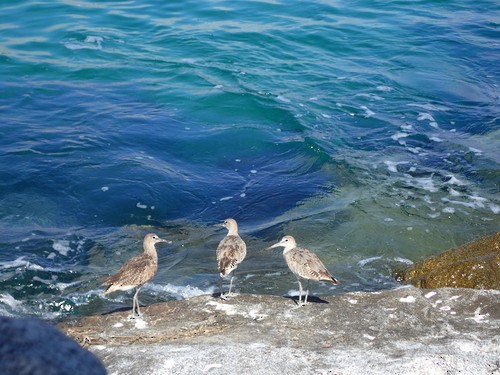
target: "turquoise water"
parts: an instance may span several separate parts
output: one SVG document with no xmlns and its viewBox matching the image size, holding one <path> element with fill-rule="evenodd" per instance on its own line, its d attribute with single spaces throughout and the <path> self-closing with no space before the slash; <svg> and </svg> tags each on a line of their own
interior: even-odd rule
<svg viewBox="0 0 500 375">
<path fill-rule="evenodd" d="M 161 267 L 157 276 L 140 294 L 144 304 L 217 291 L 219 283 L 214 250 L 225 233 L 212 225 L 230 216 L 237 219 L 250 253 L 238 270 L 235 288 L 244 293 L 294 294 L 298 289 L 279 252 L 263 250 L 286 234 L 293 234 L 300 244 L 315 250 L 341 285 L 311 284 L 316 295 L 394 288 L 393 270 L 499 229 L 500 128 L 499 123 L 499 4 L 495 1 L 214 1 L 77 1 L 13 0 L 0 5 L 0 313 L 14 316 L 35 315 L 46 318 L 97 313 L 131 305 L 131 296 L 124 293 L 103 297 L 98 281 L 140 250 L 142 237 L 151 230 L 175 242 L 158 248 Z"/>
</svg>

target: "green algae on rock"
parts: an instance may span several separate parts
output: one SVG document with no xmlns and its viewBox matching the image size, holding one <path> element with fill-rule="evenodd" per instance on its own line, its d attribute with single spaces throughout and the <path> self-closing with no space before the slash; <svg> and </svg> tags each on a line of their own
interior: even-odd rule
<svg viewBox="0 0 500 375">
<path fill-rule="evenodd" d="M 424 260 L 412 266 L 398 275 L 399 280 L 421 288 L 459 287 L 463 288 L 486 289 L 500 289 L 500 231 L 489 236 L 484 237 L 466 244 L 449 250 L 436 256 Z"/>
</svg>

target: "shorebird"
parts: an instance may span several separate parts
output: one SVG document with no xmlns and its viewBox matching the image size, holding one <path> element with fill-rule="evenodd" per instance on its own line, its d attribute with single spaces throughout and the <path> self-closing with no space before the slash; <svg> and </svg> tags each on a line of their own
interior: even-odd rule
<svg viewBox="0 0 500 375">
<path fill-rule="evenodd" d="M 237 223 L 234 219 L 228 218 L 223 223 L 215 225 L 227 228 L 228 229 L 228 233 L 224 239 L 218 245 L 216 253 L 218 266 L 218 270 L 222 279 L 227 276 L 236 269 L 238 264 L 242 262 L 246 255 L 246 245 L 245 243 L 238 234 L 238 227 Z M 221 290 L 220 298 L 224 299 L 231 294 L 232 285 L 234 277 L 234 271 L 231 277 L 229 290 L 225 297 Z"/>
<path fill-rule="evenodd" d="M 303 290 L 300 278 L 303 278 L 308 280 L 327 281 L 337 285 L 338 281 L 333 277 L 315 253 L 305 248 L 297 247 L 294 237 L 287 235 L 282 238 L 281 241 L 269 247 L 268 249 L 279 247 L 284 247 L 283 254 L 289 268 L 295 275 L 299 284 L 299 300 L 298 305 L 303 306 L 307 303 L 308 291 L 307 289 L 303 303 L 301 299 Z"/>
<path fill-rule="evenodd" d="M 139 291 L 144 284 L 153 278 L 157 271 L 158 267 L 158 259 L 155 244 L 163 242 L 166 243 L 173 243 L 159 237 L 153 233 L 149 233 L 144 237 L 143 244 L 144 252 L 141 254 L 132 258 L 123 265 L 117 273 L 106 278 L 102 284 L 108 286 L 103 294 L 108 294 L 120 290 L 126 290 L 135 289 L 135 293 L 133 299 L 133 303 L 132 316 L 141 316 L 140 311 L 138 297 Z"/>
</svg>

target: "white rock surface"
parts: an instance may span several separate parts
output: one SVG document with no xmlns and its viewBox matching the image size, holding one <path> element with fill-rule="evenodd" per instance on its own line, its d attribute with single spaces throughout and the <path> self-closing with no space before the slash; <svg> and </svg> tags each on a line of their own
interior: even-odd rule
<svg viewBox="0 0 500 375">
<path fill-rule="evenodd" d="M 61 324 L 66 332 L 84 343 L 103 360 L 110 374 L 122 375 L 131 374 L 151 375 L 162 374 L 341 374 L 345 375 L 370 374 L 500 374 L 500 292 L 463 289 L 435 289 L 435 293 L 410 287 L 394 290 L 371 293 L 354 293 L 331 297 L 312 298 L 311 303 L 302 308 L 295 308 L 295 301 L 287 297 L 255 295 L 238 295 L 225 302 L 212 296 L 200 296 L 188 300 L 155 304 L 143 309 L 145 325 L 139 330 L 135 322 L 128 319 L 129 312 L 118 312 Z"/>
</svg>

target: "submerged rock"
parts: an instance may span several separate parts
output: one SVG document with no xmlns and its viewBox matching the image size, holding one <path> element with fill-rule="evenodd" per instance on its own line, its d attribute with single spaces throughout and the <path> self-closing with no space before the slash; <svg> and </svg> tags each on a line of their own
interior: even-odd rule
<svg viewBox="0 0 500 375">
<path fill-rule="evenodd" d="M 0 374 L 5 375 L 64 375 L 71 374 L 76 375 L 80 374 L 85 375 L 89 374 L 102 375 L 106 374 L 106 370 L 97 357 L 79 345 L 53 326 L 41 320 L 32 318 L 19 319 L 0 317 Z"/>
<path fill-rule="evenodd" d="M 102 359 L 111 374 L 188 374 L 199 373 L 222 374 L 234 373 L 243 374 L 372 374 L 461 373 L 488 374 L 498 370 L 500 363 L 500 292 L 463 289 L 442 289 L 427 291 L 411 287 L 404 287 L 396 290 L 371 293 L 352 293 L 330 297 L 312 298 L 307 306 L 300 308 L 289 298 L 259 295 L 238 295 L 226 301 L 207 295 L 186 300 L 154 304 L 142 309 L 144 316 L 138 319 L 129 319 L 130 311 L 116 312 L 67 321 L 58 325 L 61 329 L 87 347 Z"/>
<path fill-rule="evenodd" d="M 460 287 L 463 288 L 486 289 L 500 289 L 500 231 L 494 234 L 477 240 L 456 248 L 454 248 L 434 257 L 425 260 L 412 266 L 400 275 L 400 280 L 422 288 Z"/>
</svg>

